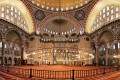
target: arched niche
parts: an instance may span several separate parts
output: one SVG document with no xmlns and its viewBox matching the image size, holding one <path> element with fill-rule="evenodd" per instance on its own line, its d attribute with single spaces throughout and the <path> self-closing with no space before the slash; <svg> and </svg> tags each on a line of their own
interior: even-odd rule
<svg viewBox="0 0 120 80">
<path fill-rule="evenodd" d="M 106 55 L 105 56 L 106 52 L 105 42 L 103 41 L 101 41 L 99 45 L 98 52 L 98 60 L 101 60 L 97 63 L 99 63 L 99 65 L 105 65 L 106 63 L 105 61 Z"/>
<path fill-rule="evenodd" d="M 110 62 L 111 60 L 113 60 L 113 53 L 114 53 L 114 51 L 113 48 L 110 47 L 111 47 L 114 40 L 114 35 L 113 32 L 109 30 L 108 31 L 104 31 L 101 34 L 99 38 L 101 40 L 104 42 L 104 44 L 99 45 L 101 47 L 102 50 L 100 51 L 102 55 L 101 55 L 101 57 L 103 59 L 104 57 L 105 63 L 106 65 L 115 65 L 113 64 L 115 61 L 113 63 Z M 103 61 L 101 63 L 104 63 Z M 108 59 L 110 59 L 108 60 Z M 109 60 L 110 60 L 110 61 Z"/>
<path fill-rule="evenodd" d="M 17 58 L 15 56 L 14 61 L 14 65 L 17 65 Z"/>
<path fill-rule="evenodd" d="M 19 57 L 17 63 L 19 66 L 21 63 L 21 59 Z"/>
<path fill-rule="evenodd" d="M 111 45 L 111 49 L 110 54 L 111 54 L 113 59 L 115 60 L 113 62 L 112 60 L 112 65 L 120 65 L 120 56 L 119 58 L 120 52 L 120 33 L 116 36 L 118 36 L 117 39 L 114 40 Z"/>
<path fill-rule="evenodd" d="M 112 43 L 114 39 L 113 32 L 110 30 L 104 30 L 106 31 L 102 31 L 98 37 L 99 37 L 98 40 L 99 42 L 98 43 L 99 47 L 98 52 L 98 58 L 102 59 L 101 60 L 100 66 L 101 65 L 108 65 L 108 61 L 109 63 L 108 58 L 110 57 L 105 55 L 111 55 L 110 50 L 111 43 Z"/>
<path fill-rule="evenodd" d="M 12 59 L 13 61 L 15 57 L 20 58 L 21 58 L 22 52 L 22 46 L 21 48 L 22 40 L 20 34 L 16 31 L 14 30 L 12 30 L 8 32 L 5 37 L 5 54 L 12 56 L 13 56 Z M 16 64 L 18 63 L 12 62 L 12 64 Z"/>
<path fill-rule="evenodd" d="M 4 60 L 4 64 L 7 65 L 7 57 L 5 57 Z"/>
<path fill-rule="evenodd" d="M 114 39 L 113 32 L 109 30 L 107 31 L 100 32 L 102 33 L 100 34 L 98 39 L 99 43 L 98 43 L 99 45 L 101 41 L 104 41 L 104 44 L 107 51 L 108 49 L 108 54 L 111 55 L 110 50 L 111 45 Z"/>
</svg>

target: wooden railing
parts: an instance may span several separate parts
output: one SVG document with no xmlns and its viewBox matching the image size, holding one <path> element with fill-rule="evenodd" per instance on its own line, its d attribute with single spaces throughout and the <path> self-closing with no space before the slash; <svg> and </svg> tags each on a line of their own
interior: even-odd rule
<svg viewBox="0 0 120 80">
<path fill-rule="evenodd" d="M 114 66 L 110 67 L 105 67 L 96 69 L 84 70 L 72 70 L 60 71 L 46 70 L 38 70 L 34 69 L 30 68 L 32 69 L 27 69 L 17 68 L 4 66 L 0 66 L 0 70 L 5 72 L 10 73 L 21 76 L 26 77 L 32 78 L 33 77 L 44 79 L 71 79 L 73 80 L 77 78 L 83 78 L 90 77 L 103 74 L 109 73 L 114 71 L 118 71 L 120 69 L 119 66 L 115 67 Z"/>
</svg>

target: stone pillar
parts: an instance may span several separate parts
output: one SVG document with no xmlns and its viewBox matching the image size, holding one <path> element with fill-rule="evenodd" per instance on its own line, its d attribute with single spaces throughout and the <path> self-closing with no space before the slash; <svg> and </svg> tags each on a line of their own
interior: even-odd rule
<svg viewBox="0 0 120 80">
<path fill-rule="evenodd" d="M 28 63 L 26 63 L 27 61 L 25 59 L 25 46 L 24 42 L 22 42 L 21 49 L 21 65 L 24 65 Z"/>
<path fill-rule="evenodd" d="M 24 43 L 22 43 L 21 50 L 21 65 L 24 65 L 25 62 L 24 57 Z"/>
<path fill-rule="evenodd" d="M 15 64 L 14 59 L 14 48 L 12 51 L 12 65 L 14 65 Z"/>
<path fill-rule="evenodd" d="M 106 49 L 105 56 L 105 61 L 106 65 L 105 63 L 106 67 L 108 64 L 108 49 Z"/>
<path fill-rule="evenodd" d="M 119 55 L 118 45 L 118 41 L 116 44 L 115 42 L 115 54 L 118 55 Z M 115 59 L 116 63 L 116 65 L 119 65 L 119 60 L 117 59 L 119 58 Z"/>
<path fill-rule="evenodd" d="M 95 58 L 95 62 L 97 66 L 98 64 L 98 50 L 99 46 L 98 45 L 94 46 L 96 47 Z"/>
<path fill-rule="evenodd" d="M 106 49 L 105 47 L 105 64 L 107 67 L 108 63 L 108 50 L 110 47 L 109 43 L 106 43 L 107 47 Z"/>
<path fill-rule="evenodd" d="M 2 37 L 2 53 L 1 58 L 2 56 L 1 64 L 4 65 L 4 60 L 5 48 L 5 39 L 6 38 Z"/>
<path fill-rule="evenodd" d="M 118 55 L 118 43 L 115 43 L 115 54 Z"/>
</svg>

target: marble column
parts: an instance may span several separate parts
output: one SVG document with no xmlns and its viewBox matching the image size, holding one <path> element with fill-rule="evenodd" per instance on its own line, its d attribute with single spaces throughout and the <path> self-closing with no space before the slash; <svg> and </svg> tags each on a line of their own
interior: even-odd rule
<svg viewBox="0 0 120 80">
<path fill-rule="evenodd" d="M 94 46 L 96 47 L 95 58 L 95 62 L 97 66 L 98 64 L 98 50 L 99 46 L 98 45 Z"/>
<path fill-rule="evenodd" d="M 14 59 L 14 48 L 12 51 L 12 65 L 14 65 L 15 64 Z"/>
<path fill-rule="evenodd" d="M 24 49 L 25 51 L 24 47 L 24 45 L 25 47 L 24 42 L 22 42 L 21 49 L 21 65 L 24 65 L 25 63 L 25 54 L 24 51 L 25 53 Z"/>
<path fill-rule="evenodd" d="M 105 63 L 106 67 L 108 64 L 108 49 L 106 49 L 105 56 L 105 61 L 106 65 Z"/>
</svg>

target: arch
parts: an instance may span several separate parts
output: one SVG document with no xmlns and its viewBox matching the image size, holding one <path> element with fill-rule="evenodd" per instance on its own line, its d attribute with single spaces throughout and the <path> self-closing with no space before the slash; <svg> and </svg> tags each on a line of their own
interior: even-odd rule
<svg viewBox="0 0 120 80">
<path fill-rule="evenodd" d="M 98 40 L 97 38 L 98 42 L 102 36 L 107 32 L 111 33 L 112 35 L 113 36 L 114 36 L 114 32 L 113 31 L 109 29 L 106 29 L 102 31 L 98 34 Z"/>
<path fill-rule="evenodd" d="M 51 14 L 45 17 L 37 27 L 37 28 L 35 29 L 40 30 L 41 34 L 42 33 L 46 32 L 51 34 L 55 34 L 55 35 L 59 33 L 59 27 L 58 29 L 59 25 L 59 20 L 62 21 L 62 24 L 60 24 L 61 26 L 61 30 L 60 34 L 62 34 L 66 35 L 66 34 L 74 32 L 76 30 L 77 35 L 80 31 L 81 30 L 79 29 L 84 27 L 79 25 L 82 24 L 74 18 L 74 17 L 70 15 L 65 13 L 61 13 L 60 15 L 58 13 L 54 13 L 56 14 Z M 60 16 L 60 20 L 59 17 L 59 15 Z"/>
<path fill-rule="evenodd" d="M 19 66 L 21 63 L 21 59 L 19 57 L 17 63 Z"/>
<path fill-rule="evenodd" d="M 98 38 L 99 40 L 103 35 L 104 34 L 106 33 L 104 32 L 109 32 L 113 34 L 115 33 L 111 30 L 109 29 L 106 30 L 104 30 L 99 33 Z"/>
<path fill-rule="evenodd" d="M 72 33 L 71 36 L 77 36 L 77 33 Z"/>
<path fill-rule="evenodd" d="M 103 44 L 104 44 L 105 48 L 107 48 L 107 45 L 105 40 L 101 39 L 100 39 L 98 43 L 98 45 Z"/>
<path fill-rule="evenodd" d="M 5 37 L 6 39 L 7 34 L 10 32 L 14 31 L 18 36 L 21 41 L 23 40 L 22 37 L 23 36 L 19 33 L 20 32 L 15 29 L 10 29 L 6 31 Z"/>
<path fill-rule="evenodd" d="M 14 58 L 14 63 L 16 66 L 17 62 L 17 58 Z"/>
<path fill-rule="evenodd" d="M 81 24 L 79 21 L 78 21 L 72 16 L 68 14 L 64 13 L 58 14 L 60 13 L 54 13 L 56 14 L 51 14 L 45 17 L 38 26 L 38 27 L 41 26 L 42 26 L 48 21 L 54 17 L 60 17 L 58 16 L 64 17 L 69 19 L 75 23 L 76 23 L 79 28 Z"/>
<path fill-rule="evenodd" d="M 118 42 L 118 40 L 114 40 L 111 44 L 110 49 L 110 54 L 114 55 L 118 55 L 116 54 L 114 48 L 115 50 L 115 44 L 119 43 Z"/>
<path fill-rule="evenodd" d="M 10 56 L 8 59 L 8 65 L 11 65 L 12 63 L 12 58 Z"/>
<path fill-rule="evenodd" d="M 14 7 L 19 10 L 25 19 L 28 26 L 28 33 L 30 33 L 34 31 L 34 25 L 31 15 L 29 11 L 25 5 L 21 0 L 1 0 L 0 3 L 0 5 L 7 5 L 5 6 L 10 5 Z M 16 3 L 18 4 L 15 4 Z M 21 10 L 21 8 L 22 8 L 22 9 Z"/>
<path fill-rule="evenodd" d="M 7 58 L 5 56 L 4 61 L 5 59 L 5 65 L 7 65 Z"/>
<path fill-rule="evenodd" d="M 13 29 L 11 29 L 7 31 L 5 35 L 5 38 L 6 42 L 5 42 L 7 45 L 7 50 L 9 51 L 7 51 L 10 55 L 11 51 L 12 51 L 18 48 L 15 48 L 16 43 L 20 48 L 21 50 L 21 45 L 23 41 L 21 40 L 23 40 L 21 34 L 17 31 Z M 15 50 L 14 53 L 15 55 Z M 19 52 L 20 52 L 20 51 L 19 50 Z"/>
<path fill-rule="evenodd" d="M 116 43 L 118 43 L 117 40 L 115 40 L 111 43 L 111 47 Z"/>
<path fill-rule="evenodd" d="M 120 40 L 120 31 L 119 33 L 120 29 L 119 28 L 117 35 L 117 39 Z"/>
<path fill-rule="evenodd" d="M 112 1 L 106 0 L 99 0 L 89 14 L 89 15 L 86 22 L 87 22 L 85 27 L 85 31 L 89 33 L 93 32 L 92 31 L 92 25 L 96 17 L 101 10 L 105 7 L 109 5 L 113 5 L 120 6 L 120 0 L 110 0 Z"/>
</svg>

